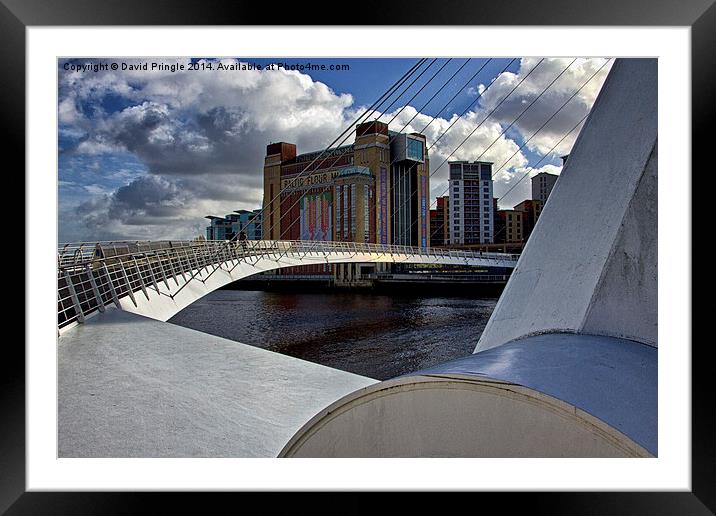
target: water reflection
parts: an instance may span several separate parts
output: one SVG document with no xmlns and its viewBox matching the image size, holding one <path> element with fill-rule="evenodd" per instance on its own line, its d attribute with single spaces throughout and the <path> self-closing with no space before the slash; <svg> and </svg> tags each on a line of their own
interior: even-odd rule
<svg viewBox="0 0 716 516">
<path fill-rule="evenodd" d="M 481 299 L 434 297 L 400 297 L 362 293 L 285 293 L 254 291 L 219 290 L 194 303 L 171 319 L 172 323 L 328 366 L 381 380 L 390 378 L 472 353 L 482 331 L 496 303 L 496 299 Z"/>
</svg>

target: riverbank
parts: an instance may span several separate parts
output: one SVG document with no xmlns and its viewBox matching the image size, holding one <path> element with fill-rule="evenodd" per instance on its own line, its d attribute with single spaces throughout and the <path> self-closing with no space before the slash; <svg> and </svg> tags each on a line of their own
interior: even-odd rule
<svg viewBox="0 0 716 516">
<path fill-rule="evenodd" d="M 329 293 L 352 292 L 367 294 L 421 296 L 451 296 L 481 298 L 496 298 L 500 296 L 507 282 L 507 276 L 495 276 L 489 279 L 472 280 L 468 279 L 440 278 L 427 279 L 395 274 L 380 278 L 346 282 L 336 282 L 331 275 L 314 279 L 256 278 L 249 278 L 226 285 L 222 290 L 258 291 L 297 293 Z"/>
</svg>

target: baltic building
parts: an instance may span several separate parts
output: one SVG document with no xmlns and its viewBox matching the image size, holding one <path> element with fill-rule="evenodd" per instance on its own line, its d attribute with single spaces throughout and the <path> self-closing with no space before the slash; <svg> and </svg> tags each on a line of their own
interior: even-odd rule
<svg viewBox="0 0 716 516">
<path fill-rule="evenodd" d="M 390 132 L 387 124 L 375 121 L 357 125 L 354 143 L 330 150 L 298 154 L 296 144 L 283 142 L 268 144 L 264 168 L 263 235 L 266 240 L 327 240 L 387 244 L 396 244 L 426 247 L 430 245 L 428 204 L 429 186 L 429 160 L 427 154 L 425 136 L 417 133 L 406 134 Z"/>
</svg>

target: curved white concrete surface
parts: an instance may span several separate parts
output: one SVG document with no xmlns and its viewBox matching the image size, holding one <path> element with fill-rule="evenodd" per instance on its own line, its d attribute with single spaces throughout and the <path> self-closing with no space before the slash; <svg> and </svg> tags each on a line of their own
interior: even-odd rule
<svg viewBox="0 0 716 516">
<path fill-rule="evenodd" d="M 568 334 L 549 334 L 531 337 L 445 363 L 352 393 L 328 407 L 306 424 L 291 440 L 281 453 L 286 456 L 456 457 L 648 457 L 657 455 L 657 350 L 647 345 L 610 337 Z"/>
<path fill-rule="evenodd" d="M 443 377 L 421 376 L 395 379 L 362 389 L 329 406 L 308 422 L 289 442 L 280 453 L 280 457 L 585 457 L 649 457 L 648 452 L 607 424 L 567 403 L 525 387 L 488 378 L 450 375 Z"/>
<path fill-rule="evenodd" d="M 214 270 L 208 268 L 198 272 L 192 271 L 200 281 L 196 279 L 185 281 L 178 276 L 178 285 L 173 282 L 168 282 L 168 286 L 162 282 L 158 283 L 159 293 L 153 289 L 147 289 L 147 295 L 140 291 L 134 293 L 135 304 L 129 296 L 121 297 L 120 303 L 123 310 L 162 321 L 166 321 L 193 302 L 219 288 L 233 282 L 261 272 L 295 266 L 308 265 L 347 263 L 400 263 L 491 266 L 513 268 L 516 262 L 510 259 L 482 258 L 467 259 L 454 257 L 401 254 L 359 253 L 343 253 L 335 252 L 324 255 L 320 253 L 296 254 L 288 253 L 277 260 L 271 256 L 261 257 L 254 263 L 250 261 L 230 261 L 219 264 L 221 268 Z"/>
<path fill-rule="evenodd" d="M 293 434 L 319 410 L 337 399 L 362 387 L 373 384 L 375 380 L 111 308 L 68 332 L 58 341 L 58 453 L 60 457 L 275 457 Z"/>
</svg>

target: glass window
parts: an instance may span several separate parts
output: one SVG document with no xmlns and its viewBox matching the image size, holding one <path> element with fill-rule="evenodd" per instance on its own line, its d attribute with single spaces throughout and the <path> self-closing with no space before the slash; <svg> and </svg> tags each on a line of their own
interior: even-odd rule
<svg viewBox="0 0 716 516">
<path fill-rule="evenodd" d="M 338 185 L 336 188 L 337 197 L 336 208 L 336 220 L 337 234 L 337 238 L 340 239 L 340 228 L 342 212 L 342 205 L 341 201 L 342 191 L 342 186 Z"/>
<path fill-rule="evenodd" d="M 344 211 L 343 222 L 343 238 L 346 239 L 348 235 L 348 214 L 344 212 L 348 211 L 348 188 L 342 187 L 343 195 L 343 207 Z"/>
<path fill-rule="evenodd" d="M 364 241 L 368 242 L 370 238 L 370 228 L 369 205 L 369 198 L 370 188 L 368 185 L 364 185 L 364 194 L 363 198 L 364 204 Z"/>
<path fill-rule="evenodd" d="M 355 183 L 351 185 L 351 236 L 355 239 L 356 231 L 356 185 Z"/>
<path fill-rule="evenodd" d="M 407 138 L 407 142 L 406 157 L 413 160 L 418 161 L 423 161 L 423 145 L 422 141 L 413 139 L 411 138 Z"/>
</svg>

